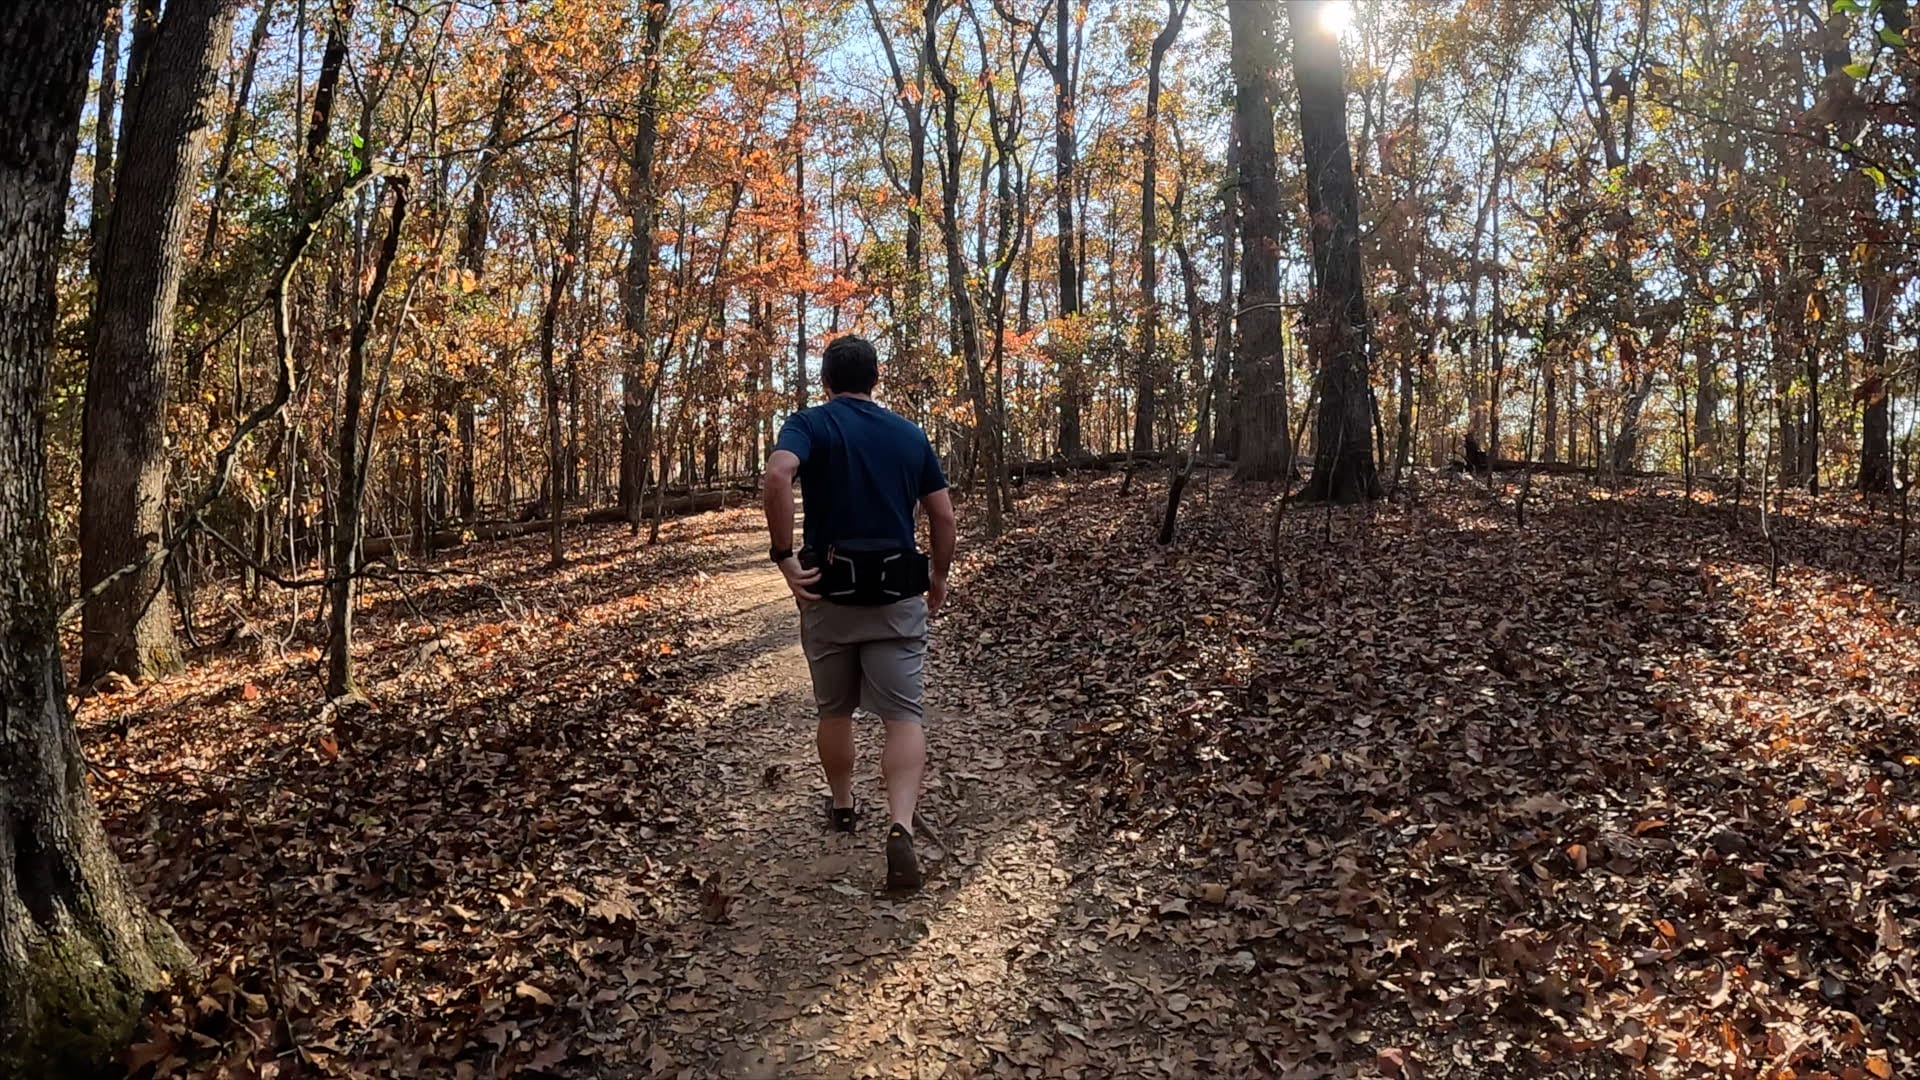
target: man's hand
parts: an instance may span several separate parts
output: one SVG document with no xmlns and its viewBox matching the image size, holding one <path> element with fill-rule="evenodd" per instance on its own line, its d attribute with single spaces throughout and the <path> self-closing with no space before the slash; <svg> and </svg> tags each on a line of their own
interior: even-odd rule
<svg viewBox="0 0 1920 1080">
<path fill-rule="evenodd" d="M 822 597 L 806 589 L 821 578 L 820 568 L 808 569 L 804 568 L 797 557 L 791 556 L 778 562 L 778 566 L 795 598 L 803 603 L 818 602 Z"/>
<path fill-rule="evenodd" d="M 929 618 L 935 617 L 944 605 L 948 594 L 948 582 L 945 574 L 936 574 L 931 577 L 928 593 L 926 597 Z"/>
</svg>

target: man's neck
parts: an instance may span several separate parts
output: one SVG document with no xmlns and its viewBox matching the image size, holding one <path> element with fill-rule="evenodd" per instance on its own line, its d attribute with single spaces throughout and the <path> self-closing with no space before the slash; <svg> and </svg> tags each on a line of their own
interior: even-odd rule
<svg viewBox="0 0 1920 1080">
<path fill-rule="evenodd" d="M 829 400 L 840 399 L 848 399 L 864 401 L 871 403 L 873 400 L 871 393 L 842 393 L 836 392 L 830 394 Z"/>
</svg>

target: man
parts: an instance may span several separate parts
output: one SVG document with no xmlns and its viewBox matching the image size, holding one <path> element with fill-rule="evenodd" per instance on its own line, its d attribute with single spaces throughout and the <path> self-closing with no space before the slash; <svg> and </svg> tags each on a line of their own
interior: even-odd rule
<svg viewBox="0 0 1920 1080">
<path fill-rule="evenodd" d="M 785 423 L 765 471 L 763 502 L 775 561 L 800 606 L 802 647 L 809 664 L 818 712 L 817 749 L 831 793 L 825 801 L 829 827 L 848 833 L 855 829 L 853 712 L 861 705 L 880 716 L 886 730 L 883 764 L 891 822 L 886 842 L 887 888 L 895 893 L 916 890 L 923 879 L 913 847 L 913 821 L 925 763 L 922 697 L 928 622 L 943 604 L 956 543 L 955 519 L 946 478 L 924 431 L 872 401 L 879 374 L 875 346 L 860 337 L 844 336 L 828 344 L 821 365 L 827 403 L 795 414 Z M 793 550 L 793 484 L 800 479 L 805 511 L 803 549 Z M 931 559 L 916 546 L 913 509 L 924 508 L 930 525 Z"/>
</svg>

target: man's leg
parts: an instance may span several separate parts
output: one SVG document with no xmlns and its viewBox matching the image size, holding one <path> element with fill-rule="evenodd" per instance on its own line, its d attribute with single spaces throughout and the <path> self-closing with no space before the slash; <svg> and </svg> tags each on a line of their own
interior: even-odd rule
<svg viewBox="0 0 1920 1080">
<path fill-rule="evenodd" d="M 885 746 L 882 760 L 892 822 L 912 831 L 914 814 L 920 794 L 924 771 L 926 742 L 923 724 L 918 719 L 906 720 L 886 719 L 885 724 Z M 851 736 L 849 727 L 849 747 L 851 747 Z"/>
<path fill-rule="evenodd" d="M 832 793 L 832 805 L 837 808 L 851 808 L 854 804 L 852 786 L 856 755 L 852 715 L 828 716 L 823 715 L 818 722 L 816 738 L 818 752 L 823 771 Z"/>
<path fill-rule="evenodd" d="M 831 807 L 845 810 L 853 807 L 852 775 L 856 759 L 852 715 L 859 702 L 861 679 L 858 644 L 846 644 L 840 623 L 845 621 L 845 613 L 826 603 L 817 602 L 801 607 L 802 644 L 809 666 L 818 714 L 816 745 L 823 772 L 831 790 Z M 851 815 L 835 827 L 851 831 Z"/>
<path fill-rule="evenodd" d="M 860 660 L 865 701 L 885 721 L 886 737 L 883 762 L 891 822 L 905 833 L 910 848 L 914 817 L 924 775 L 926 747 L 922 699 L 927 638 L 927 611 L 924 599 L 911 599 L 875 612 L 883 637 L 862 644 Z M 912 871 L 904 876 L 918 886 L 917 862 L 908 853 L 904 856 Z M 890 835 L 890 864 L 895 861 Z"/>
</svg>

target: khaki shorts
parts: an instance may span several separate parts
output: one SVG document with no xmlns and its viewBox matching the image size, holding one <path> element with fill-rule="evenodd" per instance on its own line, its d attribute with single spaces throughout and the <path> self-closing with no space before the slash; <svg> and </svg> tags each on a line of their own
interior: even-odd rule
<svg viewBox="0 0 1920 1080">
<path fill-rule="evenodd" d="M 819 716 L 823 718 L 847 717 L 861 706 L 887 720 L 920 722 L 923 718 L 922 700 L 929 617 L 925 597 L 916 597 L 883 606 L 851 606 L 822 601 L 801 604 L 801 642 L 810 669 Z"/>
</svg>

